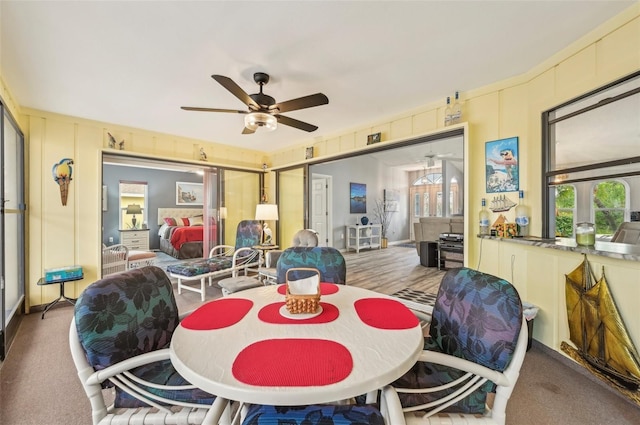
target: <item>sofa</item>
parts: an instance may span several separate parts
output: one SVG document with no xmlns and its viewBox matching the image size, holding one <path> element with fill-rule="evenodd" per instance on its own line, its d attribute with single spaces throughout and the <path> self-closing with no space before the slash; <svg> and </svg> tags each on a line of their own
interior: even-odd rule
<svg viewBox="0 0 640 425">
<path fill-rule="evenodd" d="M 420 242 L 437 242 L 441 233 L 451 233 L 464 234 L 464 218 L 461 216 L 454 216 L 452 217 L 420 217 L 418 222 L 414 224 L 414 238 L 415 240 L 417 253 L 420 255 Z"/>
</svg>

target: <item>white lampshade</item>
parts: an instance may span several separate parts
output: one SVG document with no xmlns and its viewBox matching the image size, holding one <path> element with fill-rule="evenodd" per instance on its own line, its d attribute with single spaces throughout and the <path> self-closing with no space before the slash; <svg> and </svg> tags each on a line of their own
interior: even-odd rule
<svg viewBox="0 0 640 425">
<path fill-rule="evenodd" d="M 255 220 L 279 220 L 278 212 L 278 208 L 276 204 L 258 204 L 256 207 Z"/>
<path fill-rule="evenodd" d="M 244 119 L 245 127 L 255 132 L 259 127 L 263 127 L 268 131 L 274 131 L 277 127 L 277 119 L 272 115 L 267 113 L 257 112 L 253 112 L 246 115 Z"/>
</svg>

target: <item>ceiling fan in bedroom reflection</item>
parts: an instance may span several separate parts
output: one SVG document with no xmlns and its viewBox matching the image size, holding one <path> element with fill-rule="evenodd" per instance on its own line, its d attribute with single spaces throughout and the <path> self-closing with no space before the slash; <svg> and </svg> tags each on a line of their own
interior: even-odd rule
<svg viewBox="0 0 640 425">
<path fill-rule="evenodd" d="M 425 156 L 423 161 L 426 167 L 433 167 L 435 164 L 435 160 L 458 161 L 463 161 L 463 158 L 457 158 L 453 157 L 453 153 L 436 154 L 430 153 Z"/>
<path fill-rule="evenodd" d="M 191 111 L 217 112 L 245 114 L 244 122 L 245 126 L 241 134 L 253 134 L 257 129 L 262 127 L 269 131 L 275 130 L 278 123 L 309 132 L 315 131 L 318 127 L 314 125 L 288 117 L 279 114 L 283 113 L 322 105 L 330 103 L 327 97 L 322 92 L 278 103 L 274 98 L 263 93 L 263 86 L 269 82 L 269 75 L 261 72 L 255 72 L 253 78 L 260 88 L 259 93 L 249 95 L 230 78 L 220 75 L 212 75 L 212 78 L 248 106 L 248 110 L 237 110 L 210 108 L 182 106 L 181 109 Z"/>
</svg>

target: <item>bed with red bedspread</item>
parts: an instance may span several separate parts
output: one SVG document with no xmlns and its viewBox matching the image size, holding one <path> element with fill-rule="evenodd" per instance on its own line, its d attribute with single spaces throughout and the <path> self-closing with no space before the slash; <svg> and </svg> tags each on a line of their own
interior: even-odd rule
<svg viewBox="0 0 640 425">
<path fill-rule="evenodd" d="M 160 250 L 178 259 L 203 258 L 203 217 L 201 209 L 158 208 L 158 223 L 160 226 L 158 233 L 160 240 Z M 209 227 L 210 231 L 210 246 L 215 246 L 217 242 L 216 236 L 217 232 L 216 224 L 213 220 Z"/>
<path fill-rule="evenodd" d="M 203 258 L 203 226 L 167 226 L 164 232 L 160 236 L 160 249 L 167 254 L 179 259 L 199 258 Z M 215 238 L 216 232 L 215 224 L 211 226 L 211 234 L 215 236 L 210 242 L 211 246 L 215 246 L 216 242 Z"/>
</svg>

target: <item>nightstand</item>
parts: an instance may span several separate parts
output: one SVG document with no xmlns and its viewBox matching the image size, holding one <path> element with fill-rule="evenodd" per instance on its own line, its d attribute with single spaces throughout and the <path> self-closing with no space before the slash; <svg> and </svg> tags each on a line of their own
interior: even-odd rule
<svg viewBox="0 0 640 425">
<path fill-rule="evenodd" d="M 149 251 L 149 229 L 127 229 L 125 230 L 120 230 L 120 243 L 126 246 L 130 250 Z"/>
</svg>

